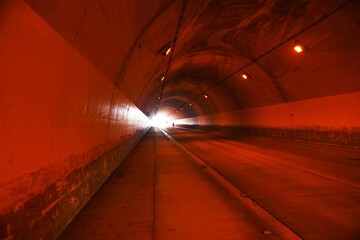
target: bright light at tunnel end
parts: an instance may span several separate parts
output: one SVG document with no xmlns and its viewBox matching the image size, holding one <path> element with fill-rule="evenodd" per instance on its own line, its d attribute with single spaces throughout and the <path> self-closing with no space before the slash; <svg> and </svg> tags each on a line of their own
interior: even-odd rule
<svg viewBox="0 0 360 240">
<path fill-rule="evenodd" d="M 165 128 L 173 124 L 172 119 L 171 119 L 165 115 L 158 114 L 158 115 L 154 116 L 156 117 L 151 118 L 151 125 L 154 127 Z"/>
</svg>

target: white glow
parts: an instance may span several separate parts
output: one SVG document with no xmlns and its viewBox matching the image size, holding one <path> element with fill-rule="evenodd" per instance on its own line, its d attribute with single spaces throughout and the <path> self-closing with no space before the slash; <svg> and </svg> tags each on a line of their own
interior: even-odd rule
<svg viewBox="0 0 360 240">
<path fill-rule="evenodd" d="M 303 47 L 301 45 L 297 45 L 293 48 L 297 53 L 301 53 L 303 51 Z"/>
<path fill-rule="evenodd" d="M 162 114 L 158 115 L 157 115 L 151 119 L 151 123 L 153 127 L 154 126 L 161 128 L 164 128 L 171 125 L 172 124 L 172 120 L 165 115 L 160 115 Z"/>
<path fill-rule="evenodd" d="M 166 56 L 171 52 L 171 48 L 169 47 L 166 52 L 165 54 Z"/>
</svg>

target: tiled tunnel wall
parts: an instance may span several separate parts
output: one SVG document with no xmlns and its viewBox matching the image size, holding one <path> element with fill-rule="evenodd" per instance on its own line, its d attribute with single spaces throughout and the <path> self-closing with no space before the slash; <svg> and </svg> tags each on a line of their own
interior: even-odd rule
<svg viewBox="0 0 360 240">
<path fill-rule="evenodd" d="M 0 96 L 0 229 L 0 239 L 53 239 L 58 235 L 137 143 L 149 127 L 149 119 L 90 63 L 69 44 L 40 17 L 22 1 L 0 1 L 0 77 L 1 81 Z"/>
</svg>

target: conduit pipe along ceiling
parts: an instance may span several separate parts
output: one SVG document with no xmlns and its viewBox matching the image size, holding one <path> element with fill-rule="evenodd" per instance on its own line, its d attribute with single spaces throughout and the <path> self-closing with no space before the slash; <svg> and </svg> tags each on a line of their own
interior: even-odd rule
<svg viewBox="0 0 360 240">
<path fill-rule="evenodd" d="M 247 109 L 262 109 L 272 106 L 278 106 L 276 111 L 287 118 L 300 116 L 280 105 L 303 101 L 328 98 L 358 92 L 360 88 L 358 65 L 360 35 L 358 13 L 360 9 L 358 1 L 340 0 L 327 1 L 315 0 L 284 1 L 280 0 L 228 0 L 224 1 L 204 0 L 164 0 L 118 3 L 103 0 L 96 4 L 85 0 L 86 12 L 82 6 L 77 8 L 61 2 L 53 3 L 58 9 L 49 9 L 39 1 L 28 1 L 37 12 L 42 16 L 130 99 L 141 110 L 149 117 L 154 116 L 159 112 L 175 118 L 192 118 L 196 116 L 210 116 L 215 114 L 238 113 Z M 296 119 L 299 126 L 312 125 L 309 115 Z M 226 114 L 232 118 L 225 120 L 226 124 L 252 124 L 252 122 L 236 122 L 235 115 Z M 70 22 L 78 23 L 75 37 Z M 268 125 L 273 123 L 259 121 L 253 124 Z M 122 27 L 127 19 L 132 19 L 128 27 Z M 96 27 L 90 28 L 95 21 Z M 81 21 L 76 16 L 82 16 Z"/>
</svg>

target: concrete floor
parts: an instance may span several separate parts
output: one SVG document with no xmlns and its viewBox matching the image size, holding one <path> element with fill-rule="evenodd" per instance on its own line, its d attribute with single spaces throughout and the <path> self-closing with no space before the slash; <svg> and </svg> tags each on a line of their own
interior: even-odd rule
<svg viewBox="0 0 360 240">
<path fill-rule="evenodd" d="M 257 202 L 259 208 L 263 208 L 271 214 L 267 216 L 256 213 L 224 188 L 186 154 L 169 141 L 158 129 L 151 129 L 124 162 L 115 172 L 65 231 L 59 239 L 292 239 L 297 239 L 296 234 L 304 239 L 360 239 L 360 178 L 359 174 L 360 164 L 360 153 L 359 149 L 320 145 L 257 137 L 238 139 L 228 139 L 199 131 L 181 129 L 176 127 L 165 130 L 190 152 L 194 154 L 230 182 Z M 284 228 L 292 231 L 283 233 Z"/>
</svg>

